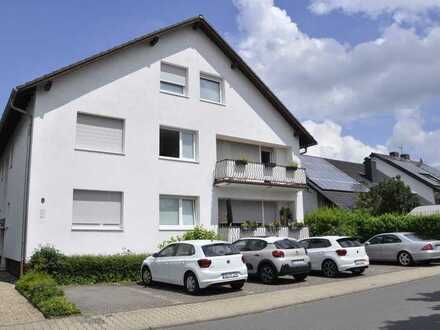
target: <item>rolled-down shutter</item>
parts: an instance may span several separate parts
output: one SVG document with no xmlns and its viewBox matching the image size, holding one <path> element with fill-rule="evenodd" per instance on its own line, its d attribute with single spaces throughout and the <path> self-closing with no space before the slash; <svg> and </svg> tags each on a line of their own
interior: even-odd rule
<svg viewBox="0 0 440 330">
<path fill-rule="evenodd" d="M 123 120 L 119 119 L 97 116 L 88 114 L 78 113 L 77 115 L 76 138 L 76 148 L 108 152 L 123 153 Z"/>
<path fill-rule="evenodd" d="M 122 192 L 103 191 L 83 190 L 74 190 L 73 197 L 73 224 L 98 225 L 120 225 L 122 217 Z"/>
<path fill-rule="evenodd" d="M 172 83 L 177 85 L 184 86 L 186 85 L 186 69 L 167 64 L 163 63 L 161 65 L 161 81 Z"/>
</svg>

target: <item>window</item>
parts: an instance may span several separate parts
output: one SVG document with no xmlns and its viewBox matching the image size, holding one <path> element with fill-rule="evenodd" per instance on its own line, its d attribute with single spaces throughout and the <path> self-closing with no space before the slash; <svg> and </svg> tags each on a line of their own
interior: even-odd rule
<svg viewBox="0 0 440 330">
<path fill-rule="evenodd" d="M 341 238 L 343 239 L 338 239 L 337 241 L 341 247 L 345 248 L 354 247 L 359 247 L 363 245 L 356 239 L 354 238 Z"/>
<path fill-rule="evenodd" d="M 240 240 L 238 241 L 237 241 L 233 243 L 234 247 L 240 251 L 248 251 L 247 244 L 248 244 L 248 240 Z"/>
<path fill-rule="evenodd" d="M 383 244 L 384 236 L 380 235 L 382 236 L 377 236 L 372 238 L 369 242 L 371 245 L 379 244 Z"/>
<path fill-rule="evenodd" d="M 267 242 L 263 240 L 255 239 L 251 239 L 253 240 L 248 240 L 247 251 L 257 251 L 262 250 L 267 247 Z"/>
<path fill-rule="evenodd" d="M 159 252 L 159 257 L 170 257 L 175 256 L 177 248 L 177 244 L 173 244 L 166 247 Z"/>
<path fill-rule="evenodd" d="M 96 151 L 115 153 L 124 153 L 124 120 L 81 113 L 77 113 L 76 138 L 76 148 L 78 149 Z"/>
<path fill-rule="evenodd" d="M 264 165 L 265 164 L 271 163 L 272 159 L 272 152 L 268 150 L 261 150 L 261 161 Z"/>
<path fill-rule="evenodd" d="M 200 99 L 212 102 L 219 103 L 224 103 L 222 85 L 222 81 L 220 78 L 216 78 L 208 76 L 202 74 L 200 77 Z"/>
<path fill-rule="evenodd" d="M 296 249 L 301 248 L 301 245 L 297 243 L 297 242 L 290 239 L 284 239 L 282 240 L 281 240 L 274 242 L 275 247 L 278 249 Z"/>
<path fill-rule="evenodd" d="M 162 92 L 174 94 L 179 95 L 187 95 L 187 69 L 185 68 L 172 65 L 171 64 L 161 63 L 160 88 Z"/>
<path fill-rule="evenodd" d="M 202 249 L 206 257 L 211 257 L 229 255 L 240 254 L 240 253 L 232 244 L 224 243 L 218 243 L 216 244 L 212 244 L 203 246 Z"/>
<path fill-rule="evenodd" d="M 122 192 L 85 190 L 73 190 L 73 216 L 72 223 L 73 227 L 83 228 L 120 229 L 122 226 Z"/>
<path fill-rule="evenodd" d="M 175 197 L 161 196 L 160 199 L 160 226 L 164 228 L 169 227 L 193 227 L 196 223 L 196 198 Z"/>
<path fill-rule="evenodd" d="M 397 236 L 393 235 L 385 235 L 383 240 L 383 244 L 391 244 L 400 243 L 401 241 Z"/>
<path fill-rule="evenodd" d="M 159 152 L 160 156 L 165 157 L 176 158 L 184 160 L 189 160 L 196 161 L 196 133 L 189 131 L 173 129 L 165 128 L 160 128 L 160 148 Z"/>
<path fill-rule="evenodd" d="M 308 250 L 309 249 L 326 248 L 331 246 L 331 242 L 326 239 L 311 239 L 309 242 Z"/>
<path fill-rule="evenodd" d="M 194 246 L 190 244 L 180 243 L 179 242 L 177 249 L 176 256 L 190 256 L 195 254 L 195 250 Z"/>
</svg>

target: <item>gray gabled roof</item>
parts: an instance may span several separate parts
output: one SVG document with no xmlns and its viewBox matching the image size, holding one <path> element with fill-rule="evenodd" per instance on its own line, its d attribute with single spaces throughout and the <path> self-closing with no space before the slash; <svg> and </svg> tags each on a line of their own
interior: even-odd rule
<svg viewBox="0 0 440 330">
<path fill-rule="evenodd" d="M 204 32 L 210 40 L 214 42 L 231 61 L 231 68 L 240 70 L 254 85 L 281 115 L 293 128 L 300 141 L 300 147 L 305 148 L 317 144 L 316 140 L 312 136 L 287 108 L 263 82 L 256 74 L 234 50 L 202 16 L 196 16 L 148 34 L 142 36 L 72 64 L 59 69 L 18 86 L 13 89 L 0 121 L 0 153 L 2 152 L 12 131 L 14 130 L 20 116 L 17 112 L 11 110 L 11 103 L 21 108 L 26 107 L 37 86 L 41 86 L 49 82 L 53 79 L 79 69 L 89 64 L 121 51 L 132 46 L 144 43 L 149 43 L 153 46 L 158 42 L 163 35 L 181 28 L 191 26 Z"/>
<path fill-rule="evenodd" d="M 440 171 L 437 169 L 424 163 L 423 161 L 418 161 L 408 160 L 393 156 L 376 153 L 372 153 L 369 158 L 374 157 L 382 160 L 397 169 L 436 190 L 440 190 Z"/>
</svg>

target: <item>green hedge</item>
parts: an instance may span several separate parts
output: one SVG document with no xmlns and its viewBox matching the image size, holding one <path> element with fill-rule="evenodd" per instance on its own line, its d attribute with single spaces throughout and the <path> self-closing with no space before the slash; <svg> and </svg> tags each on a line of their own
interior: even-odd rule
<svg viewBox="0 0 440 330">
<path fill-rule="evenodd" d="M 362 211 L 353 211 L 337 208 L 321 208 L 305 216 L 305 223 L 309 228 L 312 235 L 341 235 L 354 236 L 364 241 L 374 235 L 386 232 L 407 231 L 416 232 L 424 236 L 435 239 L 440 239 L 440 215 L 426 216 L 410 216 L 391 214 L 386 214 L 379 216 L 374 216 Z"/>
<path fill-rule="evenodd" d="M 43 313 L 45 317 L 66 316 L 80 313 L 79 309 L 73 304 L 67 301 L 62 290 L 58 287 L 56 281 L 46 273 L 34 271 L 30 271 L 21 277 L 16 284 L 16 289 L 24 296 Z"/>
<path fill-rule="evenodd" d="M 59 251 L 52 247 L 46 246 L 35 251 L 30 260 L 29 265 L 30 269 L 42 272 L 46 272 L 54 278 L 58 284 L 92 284 L 100 282 L 110 282 L 133 281 L 139 280 L 139 273 L 143 260 L 148 256 L 145 254 L 123 254 L 103 256 L 88 255 L 66 256 Z"/>
<path fill-rule="evenodd" d="M 197 226 L 193 229 L 185 232 L 183 235 L 179 236 L 173 236 L 166 240 L 160 243 L 159 248 L 160 249 L 161 249 L 170 244 L 173 243 L 184 240 L 221 240 L 221 238 L 215 231 L 206 229 L 201 226 Z"/>
</svg>

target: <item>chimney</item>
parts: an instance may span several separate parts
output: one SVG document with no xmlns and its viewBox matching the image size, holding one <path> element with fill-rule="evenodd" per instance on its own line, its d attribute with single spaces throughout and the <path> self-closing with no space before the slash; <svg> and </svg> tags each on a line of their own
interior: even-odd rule
<svg viewBox="0 0 440 330">
<path fill-rule="evenodd" d="M 368 157 L 367 156 L 364 160 L 364 168 L 365 176 L 368 180 L 372 182 L 376 182 L 377 178 L 376 177 L 376 161 Z"/>
<path fill-rule="evenodd" d="M 389 157 L 390 156 L 394 158 L 399 158 L 400 155 L 399 152 L 395 151 L 393 151 L 389 153 Z"/>
<path fill-rule="evenodd" d="M 408 154 L 401 154 L 400 157 L 402 160 L 408 160 L 409 162 L 410 158 L 410 155 Z"/>
</svg>

